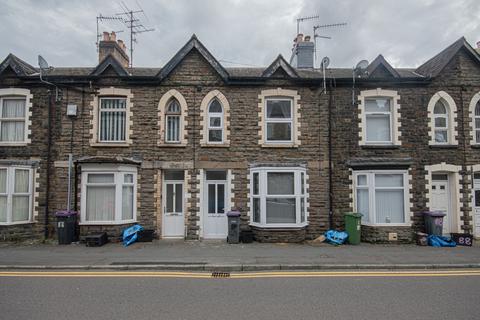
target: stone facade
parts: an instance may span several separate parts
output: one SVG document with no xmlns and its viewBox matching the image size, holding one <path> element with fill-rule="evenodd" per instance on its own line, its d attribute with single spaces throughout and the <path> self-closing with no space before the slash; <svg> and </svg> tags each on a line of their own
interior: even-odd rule
<svg viewBox="0 0 480 320">
<path fill-rule="evenodd" d="M 363 226 L 362 239 L 369 242 L 389 242 L 388 233 L 397 233 L 398 242 L 412 242 L 414 232 L 424 229 L 421 212 L 428 209 L 428 166 L 444 163 L 459 167 L 459 231 L 472 232 L 473 219 L 472 210 L 471 167 L 480 164 L 479 146 L 472 145 L 471 99 L 478 93 L 480 85 L 480 64 L 467 49 L 461 46 L 438 75 L 431 77 L 404 70 L 401 77 L 382 65 L 367 76 L 358 79 L 352 96 L 351 74 L 327 79 L 327 89 L 324 93 L 322 76 L 318 71 L 296 70 L 284 62 L 271 64 L 278 70 L 223 69 L 195 37 L 163 68 L 147 71 L 129 69 L 130 76 L 117 77 L 115 69 L 106 66 L 103 74 L 92 76 L 88 68 L 56 69 L 48 78 L 61 88 L 61 100 L 50 105 L 49 90 L 55 90 L 41 82 L 33 75 L 21 75 L 13 69 L 11 60 L 4 61 L 0 70 L 0 87 L 28 88 L 32 95 L 30 143 L 23 147 L 0 146 L 1 160 L 17 161 L 32 160 L 38 161 L 34 209 L 37 214 L 31 223 L 19 225 L 0 225 L 0 240 L 35 238 L 54 235 L 54 212 L 67 207 L 67 154 L 72 153 L 74 159 L 72 205 L 74 210 L 82 211 L 82 168 L 85 162 L 122 164 L 126 161 L 137 170 L 136 222 L 162 236 L 164 220 L 163 177 L 165 170 L 180 170 L 184 172 L 184 239 L 203 239 L 204 225 L 204 175 L 207 170 L 228 170 L 230 205 L 226 210 L 237 208 L 241 213 L 241 230 L 253 229 L 255 240 L 263 242 L 299 242 L 317 237 L 330 228 L 343 229 L 343 213 L 354 210 L 352 170 L 365 169 L 406 169 L 409 175 L 408 198 L 411 226 Z M 307 168 L 307 221 L 304 227 L 251 227 L 252 218 L 250 168 L 255 164 L 278 165 Z M 397 143 L 383 146 L 367 145 L 362 140 L 362 129 L 359 105 L 362 92 L 377 89 L 396 91 Z M 263 113 L 263 94 L 270 92 L 295 92 L 295 132 L 299 134 L 291 145 L 273 145 L 265 147 L 263 122 L 258 120 Z M 128 144 L 96 144 L 98 99 L 106 90 L 119 93 L 128 92 Z M 456 103 L 455 129 L 457 144 L 438 146 L 430 144 L 428 101 L 439 91 L 446 91 Z M 212 93 L 228 106 L 223 119 L 225 138 L 222 144 L 205 144 L 208 123 L 204 98 Z M 169 98 L 181 96 L 182 120 L 181 144 L 164 144 L 165 124 L 162 113 Z M 131 223 L 100 225 L 86 224 L 80 221 L 80 236 L 105 230 L 114 239 Z M 79 112 L 74 119 L 66 115 L 67 104 L 76 104 Z M 47 163 L 50 158 L 50 187 L 47 192 Z M 49 131 L 52 139 L 51 150 L 47 144 Z M 329 226 L 329 211 L 333 222 Z"/>
</svg>

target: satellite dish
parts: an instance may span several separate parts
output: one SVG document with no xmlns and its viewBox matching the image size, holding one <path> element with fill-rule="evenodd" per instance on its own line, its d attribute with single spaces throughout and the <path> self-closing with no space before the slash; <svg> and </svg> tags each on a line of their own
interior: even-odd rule
<svg viewBox="0 0 480 320">
<path fill-rule="evenodd" d="M 319 66 L 323 69 L 325 69 L 329 66 L 330 60 L 328 57 L 324 57 L 321 62 L 321 66 Z"/>
<path fill-rule="evenodd" d="M 46 60 L 40 55 L 38 55 L 38 64 L 41 70 L 41 71 L 45 71 L 49 69 L 49 66 Z"/>
<path fill-rule="evenodd" d="M 356 65 L 355 70 L 361 71 L 365 70 L 368 67 L 369 63 L 367 60 L 362 60 Z"/>
</svg>

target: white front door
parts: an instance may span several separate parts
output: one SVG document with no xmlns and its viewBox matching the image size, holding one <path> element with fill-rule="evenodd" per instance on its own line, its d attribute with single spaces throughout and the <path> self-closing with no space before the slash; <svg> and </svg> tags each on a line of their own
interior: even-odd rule
<svg viewBox="0 0 480 320">
<path fill-rule="evenodd" d="M 475 179 L 474 184 L 474 193 L 473 202 L 474 200 L 473 207 L 473 212 L 474 216 L 473 223 L 474 223 L 473 228 L 473 232 L 475 237 L 480 237 L 480 180 Z"/>
<path fill-rule="evenodd" d="M 205 175 L 204 194 L 203 217 L 203 238 L 208 239 L 225 239 L 227 236 L 227 219 L 226 215 L 228 198 L 227 187 L 227 175 L 226 171 L 207 171 Z"/>
<path fill-rule="evenodd" d="M 453 219 L 451 212 L 449 185 L 448 174 L 432 174 L 431 207 L 430 206 L 431 211 L 439 211 L 444 213 L 445 215 L 443 219 L 443 234 L 447 234 L 451 232 L 455 232 L 452 227 Z"/>
<path fill-rule="evenodd" d="M 184 190 L 183 173 L 179 171 L 177 172 L 166 172 L 164 176 L 167 179 L 173 179 L 171 180 L 164 180 L 163 191 L 163 225 L 162 223 L 163 238 L 183 238 L 184 236 L 185 221 L 184 212 Z M 172 180 L 177 179 L 179 180 Z"/>
</svg>

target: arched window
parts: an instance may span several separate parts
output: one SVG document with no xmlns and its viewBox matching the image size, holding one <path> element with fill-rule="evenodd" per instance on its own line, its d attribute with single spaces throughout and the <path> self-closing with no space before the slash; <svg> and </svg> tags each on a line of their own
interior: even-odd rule
<svg viewBox="0 0 480 320">
<path fill-rule="evenodd" d="M 449 127 L 449 112 L 447 103 L 443 99 L 439 99 L 436 103 L 434 109 L 434 132 L 435 142 L 441 144 L 445 144 L 449 143 L 449 138 L 448 140 L 449 134 L 448 135 Z"/>
<path fill-rule="evenodd" d="M 475 142 L 478 144 L 480 144 L 480 101 L 476 104 L 474 112 L 474 126 L 475 138 Z"/>
<path fill-rule="evenodd" d="M 223 108 L 221 103 L 214 97 L 209 104 L 208 109 L 208 143 L 223 143 Z"/>
<path fill-rule="evenodd" d="M 181 108 L 179 102 L 173 97 L 168 104 L 165 113 L 166 129 L 165 142 L 170 143 L 180 143 L 181 119 Z"/>
</svg>

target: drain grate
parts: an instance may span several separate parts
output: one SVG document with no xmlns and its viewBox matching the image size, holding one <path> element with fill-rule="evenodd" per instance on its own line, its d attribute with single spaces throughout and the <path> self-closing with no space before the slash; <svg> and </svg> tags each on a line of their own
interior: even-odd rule
<svg viewBox="0 0 480 320">
<path fill-rule="evenodd" d="M 211 277 L 214 278 L 228 278 L 230 277 L 230 273 L 228 272 L 212 272 Z"/>
</svg>

